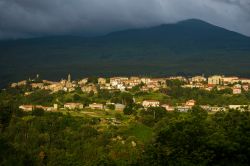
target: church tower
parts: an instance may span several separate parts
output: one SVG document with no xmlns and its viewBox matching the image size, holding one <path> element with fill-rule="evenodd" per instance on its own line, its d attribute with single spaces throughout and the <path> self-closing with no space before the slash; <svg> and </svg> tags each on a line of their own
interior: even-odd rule
<svg viewBox="0 0 250 166">
<path fill-rule="evenodd" d="M 71 76 L 72 75 L 68 74 L 68 82 L 71 82 Z"/>
</svg>

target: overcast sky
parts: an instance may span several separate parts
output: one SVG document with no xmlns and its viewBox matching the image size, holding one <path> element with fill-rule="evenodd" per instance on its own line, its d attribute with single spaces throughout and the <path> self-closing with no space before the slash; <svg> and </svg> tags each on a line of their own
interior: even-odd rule
<svg viewBox="0 0 250 166">
<path fill-rule="evenodd" d="M 0 0 L 0 39 L 7 38 L 13 38 L 28 37 L 50 35 L 73 34 L 78 34 L 89 35 L 105 33 L 117 30 L 132 28 L 146 27 L 153 26 L 165 23 L 171 23 L 182 20 L 192 18 L 197 18 L 240 33 L 250 36 L 250 0 Z"/>
</svg>

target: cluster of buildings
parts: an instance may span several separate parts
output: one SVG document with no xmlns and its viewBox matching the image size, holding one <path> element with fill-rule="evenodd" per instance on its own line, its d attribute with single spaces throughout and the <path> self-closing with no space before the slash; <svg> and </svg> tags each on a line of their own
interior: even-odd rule
<svg viewBox="0 0 250 166">
<path fill-rule="evenodd" d="M 75 91 L 78 87 L 84 92 L 88 93 L 92 92 L 97 93 L 98 89 L 115 90 L 125 91 L 131 89 L 136 86 L 140 85 L 141 90 L 145 91 L 154 90 L 158 90 L 162 87 L 166 87 L 166 78 L 149 78 L 129 77 L 131 78 L 126 77 L 122 77 L 102 78 L 98 78 L 97 83 L 89 82 L 89 79 L 87 78 L 82 79 L 78 81 L 72 81 L 71 78 L 70 73 L 67 80 L 63 79 L 61 81 L 57 82 L 50 81 L 46 80 L 42 80 L 39 82 L 33 82 L 23 81 L 16 83 L 12 83 L 11 86 L 13 88 L 29 84 L 34 89 L 41 89 L 50 90 L 54 93 L 59 91 L 63 91 L 70 92 Z"/>
<path fill-rule="evenodd" d="M 137 77 L 120 77 L 102 78 L 98 78 L 97 83 L 90 82 L 88 78 L 85 78 L 78 81 L 71 81 L 71 75 L 69 74 L 67 80 L 63 79 L 59 82 L 55 82 L 46 80 L 43 80 L 39 82 L 29 82 L 29 83 L 33 89 L 41 89 L 50 90 L 54 93 L 60 91 L 64 91 L 71 92 L 76 90 L 76 88 L 80 88 L 84 92 L 88 93 L 92 92 L 94 93 L 98 93 L 98 89 L 114 90 L 118 90 L 123 91 L 129 90 L 138 85 L 141 91 L 149 91 L 151 90 L 156 91 L 162 88 L 167 88 L 166 81 L 169 80 L 179 80 L 184 82 L 183 88 L 198 88 L 210 91 L 211 90 L 216 87 L 218 91 L 219 90 L 228 89 L 226 88 L 232 89 L 233 94 L 239 94 L 243 91 L 249 91 L 250 79 L 246 78 L 241 78 L 234 76 L 228 77 L 221 75 L 217 75 L 211 76 L 207 78 L 203 76 L 197 76 L 186 78 L 181 76 L 162 78 Z M 19 81 L 21 82 L 11 84 L 11 87 L 15 87 L 22 86 L 28 84 L 28 81 Z"/>
<path fill-rule="evenodd" d="M 108 103 L 106 105 L 101 103 L 92 103 L 90 104 L 86 107 L 81 103 L 72 102 L 70 103 L 66 103 L 61 107 L 58 106 L 58 104 L 54 104 L 53 107 L 50 107 L 38 105 L 23 105 L 19 106 L 19 110 L 20 109 L 27 112 L 31 111 L 35 109 L 41 109 L 45 111 L 51 112 L 60 110 L 64 109 L 65 110 L 80 110 L 84 108 L 90 108 L 88 109 L 99 110 L 105 110 L 109 109 L 108 106 L 108 105 L 112 105 L 114 106 L 114 110 L 119 111 L 123 111 L 123 110 L 125 107 L 126 106 L 122 104 Z"/>
<path fill-rule="evenodd" d="M 154 107 L 161 107 L 165 109 L 166 111 L 171 112 L 176 110 L 177 111 L 182 112 L 186 112 L 196 105 L 196 101 L 194 100 L 189 100 L 184 103 L 181 104 L 176 106 L 171 106 L 168 104 L 161 104 L 160 101 L 154 100 L 145 100 L 142 102 L 142 106 L 145 108 Z M 229 109 L 231 109 L 243 111 L 250 110 L 250 106 L 248 105 L 229 105 L 226 107 L 213 106 L 205 105 L 199 105 L 201 108 L 209 112 L 212 112 L 225 111 Z"/>
<path fill-rule="evenodd" d="M 166 79 L 162 78 L 147 78 L 133 77 L 127 78 L 129 77 L 113 77 L 109 79 L 109 82 L 107 82 L 107 79 L 103 78 L 99 78 L 98 81 L 99 86 L 100 84 L 100 89 L 114 90 L 118 90 L 123 91 L 131 89 L 136 86 L 138 86 L 140 85 L 141 90 L 145 91 L 152 90 L 158 90 L 162 87 L 166 87 Z"/>
<path fill-rule="evenodd" d="M 218 90 L 231 89 L 233 94 L 240 94 L 244 91 L 249 91 L 250 79 L 246 78 L 240 78 L 235 76 L 229 77 L 228 77 L 221 75 L 215 75 L 207 78 L 203 76 L 197 76 L 190 78 L 188 82 L 184 85 L 181 87 L 188 88 L 198 88 L 210 91 L 215 88 Z"/>
<path fill-rule="evenodd" d="M 42 89 L 49 90 L 53 93 L 60 91 L 72 92 L 77 89 L 83 92 L 88 93 L 92 92 L 97 94 L 99 89 L 114 90 L 125 91 L 130 90 L 137 86 L 141 91 L 156 91 L 162 88 L 167 88 L 167 80 L 178 80 L 184 83 L 182 86 L 184 88 L 196 88 L 203 89 L 209 91 L 215 88 L 218 90 L 231 89 L 233 94 L 237 95 L 245 91 L 249 91 L 250 79 L 246 78 L 240 78 L 236 76 L 227 77 L 222 75 L 215 75 L 208 77 L 200 76 L 196 76 L 188 78 L 180 76 L 161 78 L 137 77 L 119 77 L 103 78 L 99 78 L 95 81 L 91 81 L 87 78 L 76 81 L 71 81 L 71 75 L 69 74 L 67 79 L 62 79 L 61 81 L 57 82 L 45 80 L 36 81 L 32 80 L 26 80 L 10 84 L 14 88 L 19 86 L 30 85 L 34 89 Z M 154 100 L 146 100 L 140 103 L 144 108 L 153 107 L 162 107 L 169 111 L 177 110 L 182 111 L 186 111 L 194 106 L 196 102 L 193 100 L 186 101 L 186 102 L 174 107 L 167 104 L 162 104 L 158 101 Z M 93 109 L 97 109 L 101 110 L 108 109 L 106 105 L 114 105 L 115 110 L 122 110 L 126 107 L 123 104 L 109 103 L 105 105 L 100 103 L 93 103 L 88 106 L 88 108 Z M 37 106 L 29 105 L 23 105 L 19 108 L 26 111 L 30 111 L 36 108 L 40 108 L 46 111 L 55 111 L 59 109 L 57 104 L 52 107 L 46 107 L 38 105 Z M 82 109 L 84 108 L 83 104 L 79 103 L 65 103 L 60 109 L 67 109 L 71 110 L 76 109 Z M 201 106 L 203 108 L 209 111 L 217 111 L 227 109 L 223 107 Z M 228 108 L 240 108 L 245 106 L 232 105 Z M 27 92 L 27 96 L 28 95 L 33 92 Z"/>
<path fill-rule="evenodd" d="M 192 108 L 194 105 L 195 107 L 196 101 L 194 100 L 189 100 L 184 103 L 183 103 L 178 106 L 171 106 L 168 104 L 161 104 L 160 101 L 154 100 L 145 100 L 142 102 L 142 106 L 145 108 L 154 107 L 161 107 L 165 109 L 165 110 L 170 112 L 176 110 L 180 111 L 181 112 L 185 112 Z"/>
</svg>

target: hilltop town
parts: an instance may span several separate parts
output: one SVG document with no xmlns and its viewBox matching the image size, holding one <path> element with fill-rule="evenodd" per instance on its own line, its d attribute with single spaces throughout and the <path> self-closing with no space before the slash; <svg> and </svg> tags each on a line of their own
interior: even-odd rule
<svg viewBox="0 0 250 166">
<path fill-rule="evenodd" d="M 218 104 L 214 105 L 197 103 L 195 99 L 191 98 L 181 103 L 173 103 L 162 100 L 163 99 L 157 100 L 155 96 L 148 97 L 140 99 L 134 94 L 143 93 L 152 93 L 157 95 L 163 91 L 169 89 L 176 84 L 180 84 L 179 88 L 186 89 L 198 89 L 204 91 L 210 92 L 215 90 L 223 95 L 224 91 L 227 95 L 236 96 L 249 91 L 250 79 L 248 78 L 240 78 L 236 76 L 228 77 L 221 75 L 215 75 L 207 77 L 201 76 L 196 76 L 188 78 L 181 76 L 176 76 L 164 78 L 134 77 L 122 77 L 100 78 L 86 78 L 78 80 L 72 80 L 70 73 L 67 79 L 63 79 L 59 82 L 55 82 L 46 80 L 41 80 L 38 74 L 35 79 L 24 80 L 17 83 L 12 83 L 10 88 L 16 88 L 24 86 L 30 86 L 29 90 L 25 91 L 23 95 L 28 96 L 38 90 L 44 90 L 48 91 L 52 94 L 57 93 L 61 91 L 67 93 L 74 93 L 79 92 L 87 94 L 96 95 L 102 91 L 107 91 L 110 93 L 127 93 L 131 94 L 133 102 L 141 106 L 146 109 L 150 107 L 162 107 L 167 111 L 171 111 L 178 110 L 176 111 L 186 112 L 194 106 L 197 105 L 210 112 L 215 112 L 230 109 L 239 109 L 243 110 L 249 108 L 248 104 L 236 103 L 229 103 L 225 105 Z M 81 110 L 85 108 L 96 110 L 108 110 L 112 108 L 119 111 L 123 111 L 129 103 L 122 101 L 116 103 L 108 99 L 106 100 L 103 100 L 99 103 L 96 102 L 85 104 L 78 100 L 78 102 L 75 101 L 62 103 L 50 103 L 51 106 L 33 105 L 30 103 L 20 105 L 19 108 L 25 111 L 31 111 L 35 108 L 40 108 L 46 111 L 56 111 L 61 109 L 74 110 L 76 109 Z M 168 95 L 167 91 L 165 94 Z"/>
</svg>

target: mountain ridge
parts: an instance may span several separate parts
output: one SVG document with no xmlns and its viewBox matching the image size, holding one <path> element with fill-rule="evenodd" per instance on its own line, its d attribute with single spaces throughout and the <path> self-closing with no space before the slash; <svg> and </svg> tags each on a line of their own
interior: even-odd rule
<svg viewBox="0 0 250 166">
<path fill-rule="evenodd" d="M 154 76 L 171 75 L 182 73 L 191 74 L 200 73 L 209 74 L 213 73 L 232 74 L 236 74 L 244 76 L 250 76 L 250 41 L 250 37 L 245 36 L 236 32 L 230 31 L 203 21 L 192 19 L 179 22 L 175 24 L 163 24 L 159 26 L 138 29 L 134 29 L 119 31 L 96 37 L 66 36 L 54 36 L 38 38 L 13 40 L 0 42 L 0 84 L 25 78 L 38 73 L 46 78 L 61 78 L 69 73 L 77 77 L 93 75 L 105 76 L 116 75 L 150 75 Z"/>
</svg>

